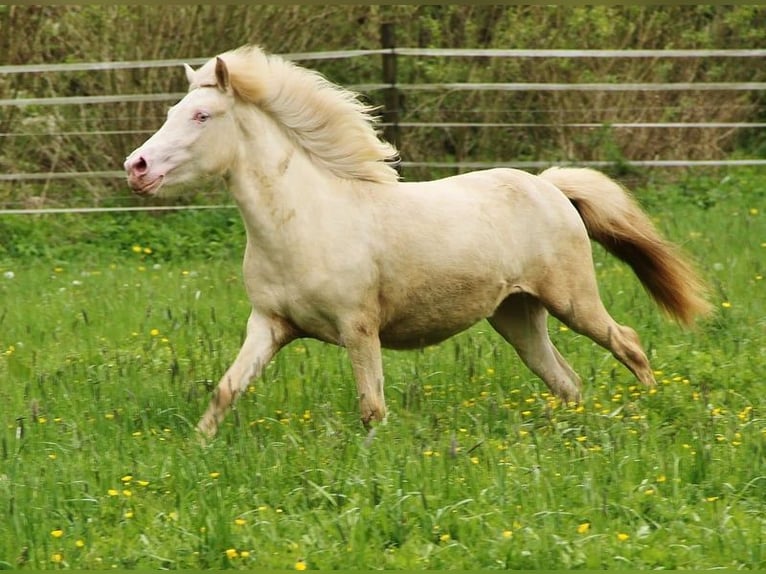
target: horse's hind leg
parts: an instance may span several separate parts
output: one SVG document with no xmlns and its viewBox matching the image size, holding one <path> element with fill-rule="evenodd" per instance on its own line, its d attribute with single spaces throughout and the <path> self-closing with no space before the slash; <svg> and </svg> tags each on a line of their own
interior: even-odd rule
<svg viewBox="0 0 766 574">
<path fill-rule="evenodd" d="M 567 401 L 579 401 L 581 397 L 580 392 L 581 383 L 579 377 L 555 348 L 549 337 L 547 329 L 547 312 L 543 305 L 533 296 L 526 294 L 515 294 L 505 299 L 489 319 L 490 324 L 512 345 L 528 368 L 542 379 L 555 395 Z"/>
<path fill-rule="evenodd" d="M 643 383 L 648 386 L 655 385 L 655 380 L 651 366 L 641 345 L 637 333 L 630 327 L 618 324 L 608 313 L 600 298 L 595 278 L 588 265 L 580 265 L 561 272 L 555 280 L 547 281 L 539 296 L 542 302 L 551 313 L 575 331 L 588 337 L 611 352 L 622 363 Z"/>
</svg>

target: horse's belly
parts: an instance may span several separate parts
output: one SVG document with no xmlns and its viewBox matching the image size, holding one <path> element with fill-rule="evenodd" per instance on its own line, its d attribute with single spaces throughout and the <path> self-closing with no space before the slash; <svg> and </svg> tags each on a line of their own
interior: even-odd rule
<svg viewBox="0 0 766 574">
<path fill-rule="evenodd" d="M 381 343 L 385 348 L 404 349 L 418 348 L 440 342 L 470 327 L 479 321 L 491 315 L 503 299 L 513 292 L 514 288 L 504 281 L 494 282 L 464 281 L 435 283 L 426 287 L 410 290 L 403 296 L 395 297 L 385 293 L 381 294 L 382 322 L 380 332 Z"/>
<path fill-rule="evenodd" d="M 391 349 L 415 349 L 439 343 L 468 328 L 481 318 L 463 323 L 428 325 L 419 324 L 415 321 L 411 323 L 404 322 L 392 325 L 380 332 L 380 340 L 383 347 Z"/>
</svg>

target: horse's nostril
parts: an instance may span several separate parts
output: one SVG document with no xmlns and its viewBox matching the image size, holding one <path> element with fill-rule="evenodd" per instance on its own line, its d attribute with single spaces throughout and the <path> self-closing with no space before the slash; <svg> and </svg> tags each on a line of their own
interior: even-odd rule
<svg viewBox="0 0 766 574">
<path fill-rule="evenodd" d="M 128 158 L 125 163 L 124 167 L 128 174 L 134 176 L 141 176 L 145 174 L 148 170 L 148 163 L 142 155 L 137 158 L 133 159 Z"/>
<path fill-rule="evenodd" d="M 143 174 L 148 170 L 148 165 L 145 159 L 141 155 L 136 161 L 133 166 L 133 171 L 138 174 Z"/>
</svg>

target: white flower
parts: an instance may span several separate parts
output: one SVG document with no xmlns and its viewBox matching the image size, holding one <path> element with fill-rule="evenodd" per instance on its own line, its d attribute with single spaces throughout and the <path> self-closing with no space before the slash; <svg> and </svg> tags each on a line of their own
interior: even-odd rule
<svg viewBox="0 0 766 574">
<path fill-rule="evenodd" d="M 3 277 L 6 279 L 13 279 L 15 276 L 14 272 L 9 270 L 3 273 Z"/>
</svg>

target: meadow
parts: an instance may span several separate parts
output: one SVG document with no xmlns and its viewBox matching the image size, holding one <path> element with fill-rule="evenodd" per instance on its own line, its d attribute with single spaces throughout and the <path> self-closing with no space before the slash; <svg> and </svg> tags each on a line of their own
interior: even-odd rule
<svg viewBox="0 0 766 574">
<path fill-rule="evenodd" d="M 418 351 L 384 354 L 389 419 L 369 442 L 359 420 L 351 371 L 344 350 L 307 340 L 288 345 L 238 403 L 214 441 L 200 445 L 193 430 L 219 377 L 237 352 L 249 311 L 240 276 L 242 233 L 234 212 L 225 217 L 231 227 L 221 234 L 220 214 L 132 215 L 120 225 L 95 216 L 4 219 L 0 271 L 0 569 L 261 568 L 286 569 L 766 569 L 766 305 L 763 276 L 766 269 L 766 173 L 734 170 L 640 189 L 637 196 L 666 234 L 690 253 L 710 283 L 715 314 L 686 331 L 659 314 L 627 267 L 594 247 L 601 295 L 615 318 L 637 329 L 656 369 L 658 387 L 645 389 L 605 351 L 551 319 L 552 338 L 585 381 L 584 401 L 578 405 L 557 402 L 488 325 L 483 323 L 443 344 Z"/>
</svg>

